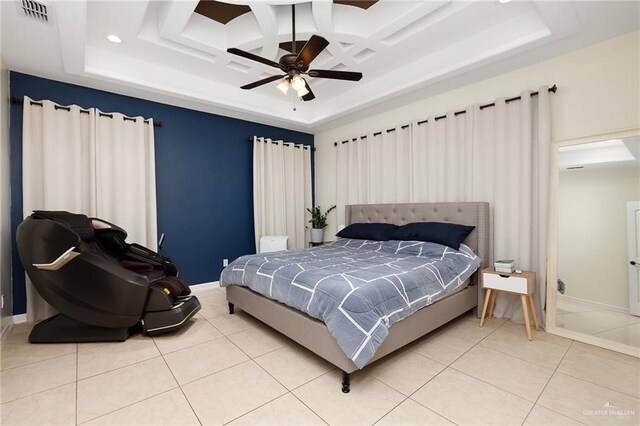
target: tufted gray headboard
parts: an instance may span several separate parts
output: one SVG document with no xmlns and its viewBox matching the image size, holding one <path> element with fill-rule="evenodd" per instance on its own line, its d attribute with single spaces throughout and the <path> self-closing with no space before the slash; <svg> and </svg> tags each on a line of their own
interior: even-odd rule
<svg viewBox="0 0 640 426">
<path fill-rule="evenodd" d="M 476 227 L 463 242 L 482 258 L 482 267 L 487 267 L 489 263 L 490 228 L 489 215 L 489 204 L 485 202 L 445 202 L 441 203 L 412 203 L 390 204 L 350 205 L 345 206 L 345 224 L 374 222 L 383 223 L 391 223 L 399 225 L 415 222 L 449 222 L 467 225 L 472 225 Z M 472 282 L 478 285 L 478 274 L 473 274 Z M 482 289 L 478 288 L 480 307 L 483 296 Z"/>
</svg>

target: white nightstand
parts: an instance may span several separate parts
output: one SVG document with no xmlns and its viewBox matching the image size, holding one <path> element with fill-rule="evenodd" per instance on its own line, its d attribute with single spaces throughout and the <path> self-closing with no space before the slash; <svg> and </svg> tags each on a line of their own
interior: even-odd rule
<svg viewBox="0 0 640 426">
<path fill-rule="evenodd" d="M 493 310 L 494 309 L 497 291 L 505 291 L 518 294 L 520 295 L 524 317 L 526 330 L 528 339 L 531 340 L 531 333 L 529 321 L 528 304 L 531 310 L 531 314 L 533 318 L 536 331 L 540 330 L 534 303 L 532 296 L 535 291 L 536 283 L 536 277 L 535 272 L 525 271 L 518 273 L 506 274 L 497 272 L 491 267 L 482 270 L 482 284 L 486 291 L 480 323 L 481 328 L 483 325 L 488 306 L 490 301 L 489 318 L 492 318 Z"/>
</svg>

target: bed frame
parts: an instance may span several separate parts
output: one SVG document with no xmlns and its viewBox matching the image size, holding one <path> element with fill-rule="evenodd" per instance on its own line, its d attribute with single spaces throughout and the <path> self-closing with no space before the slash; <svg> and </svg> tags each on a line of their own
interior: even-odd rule
<svg viewBox="0 0 640 426">
<path fill-rule="evenodd" d="M 234 313 L 235 305 L 239 308 L 295 341 L 342 370 L 342 391 L 348 393 L 350 389 L 350 374 L 358 369 L 355 365 L 344 353 L 326 327 L 324 323 L 288 306 L 259 294 L 245 287 L 229 285 L 226 291 L 230 314 Z M 413 222 L 437 221 L 471 225 L 476 227 L 464 242 L 483 259 L 482 268 L 488 266 L 489 242 L 489 204 L 484 202 L 465 202 L 463 203 L 425 203 L 354 205 L 346 206 L 346 224 L 369 222 L 393 223 L 401 225 Z M 385 356 L 482 304 L 484 293 L 479 284 L 479 271 L 470 278 L 470 284 L 462 290 L 423 308 L 403 320 L 392 325 L 389 330 L 389 334 L 374 356 L 367 365 Z"/>
</svg>

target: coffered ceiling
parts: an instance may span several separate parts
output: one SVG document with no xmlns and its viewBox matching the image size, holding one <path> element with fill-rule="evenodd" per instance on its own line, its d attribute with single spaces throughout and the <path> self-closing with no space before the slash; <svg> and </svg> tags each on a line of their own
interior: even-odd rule
<svg viewBox="0 0 640 426">
<path fill-rule="evenodd" d="M 306 131 L 320 130 L 388 106 L 466 84 L 639 28 L 639 2 L 576 2 L 514 1 L 503 4 L 497 1 L 354 1 L 328 0 L 296 1 L 296 39 L 305 41 L 313 34 L 324 36 L 331 44 L 313 61 L 312 68 L 358 71 L 365 75 L 360 82 L 306 78 L 317 97 L 306 103 L 295 99 L 292 90 L 287 97 L 280 94 L 271 83 L 249 91 L 241 90 L 240 86 L 278 73 L 277 69 L 226 53 L 227 48 L 236 47 L 276 61 L 291 48 L 291 0 L 205 2 L 196 0 L 134 1 L 39 1 L 47 6 L 48 22 L 25 15 L 22 9 L 23 0 L 2 1 L 2 56 L 10 69 L 50 78 L 219 114 Z M 107 41 L 107 35 L 118 35 L 122 42 L 117 44 Z"/>
</svg>

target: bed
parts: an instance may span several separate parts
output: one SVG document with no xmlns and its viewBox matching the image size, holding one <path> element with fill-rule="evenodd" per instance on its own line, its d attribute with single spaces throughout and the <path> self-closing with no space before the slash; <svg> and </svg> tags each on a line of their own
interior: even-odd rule
<svg viewBox="0 0 640 426">
<path fill-rule="evenodd" d="M 228 285 L 233 281 L 226 278 L 220 281 L 226 286 L 230 314 L 236 306 L 340 368 L 343 373 L 342 390 L 349 393 L 351 373 L 389 354 L 481 304 L 483 295 L 478 282 L 478 273 L 476 272 L 463 282 L 456 283 L 457 290 L 405 317 L 399 318 L 388 327 L 379 328 L 385 332 L 381 343 L 362 359 L 348 357 L 345 353 L 345 344 L 332 334 L 325 323 L 299 310 L 286 305 L 241 285 Z M 463 243 L 481 259 L 480 269 L 488 264 L 489 240 L 489 207 L 487 203 L 473 202 L 469 203 L 436 203 L 353 205 L 346 207 L 346 224 L 374 222 L 392 223 L 400 225 L 413 222 L 448 222 L 476 226 Z M 324 252 L 316 250 L 313 254 Z"/>
</svg>

